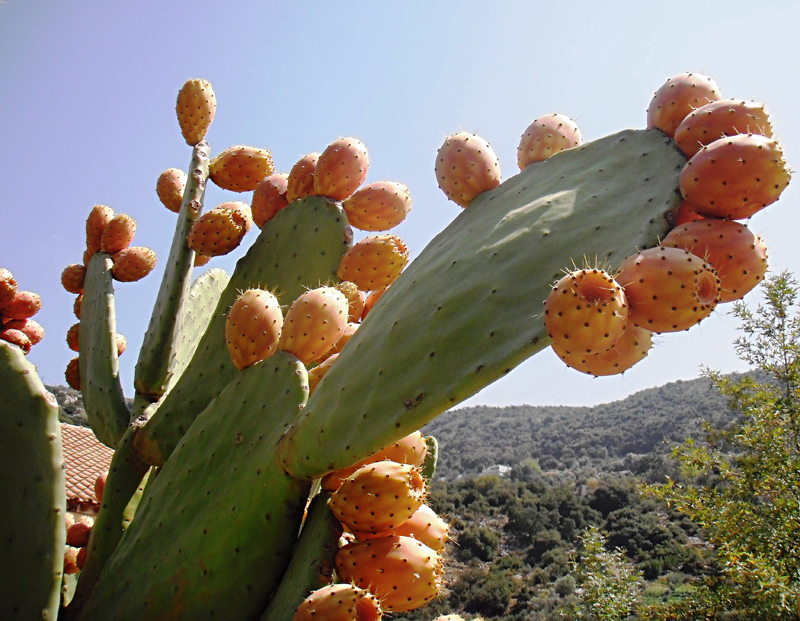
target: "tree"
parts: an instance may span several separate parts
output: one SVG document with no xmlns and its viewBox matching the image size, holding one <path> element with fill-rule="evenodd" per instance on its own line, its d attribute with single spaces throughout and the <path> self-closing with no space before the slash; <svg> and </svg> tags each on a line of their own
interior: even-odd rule
<svg viewBox="0 0 800 621">
<path fill-rule="evenodd" d="M 785 271 L 768 279 L 763 285 L 765 301 L 754 311 L 742 302 L 735 303 L 732 313 L 741 320 L 741 336 L 735 340 L 736 353 L 757 371 L 734 379 L 706 369 L 704 373 L 742 417 L 726 429 L 716 429 L 707 424 L 704 444 L 688 440 L 674 450 L 673 455 L 693 477 L 683 484 L 671 478 L 666 483 L 645 486 L 645 492 L 661 499 L 696 522 L 717 553 L 720 572 L 709 579 L 680 610 L 674 609 L 670 618 L 712 618 L 721 611 L 742 619 L 796 619 L 800 586 L 800 414 L 800 315 L 797 307 L 798 281 Z"/>
</svg>

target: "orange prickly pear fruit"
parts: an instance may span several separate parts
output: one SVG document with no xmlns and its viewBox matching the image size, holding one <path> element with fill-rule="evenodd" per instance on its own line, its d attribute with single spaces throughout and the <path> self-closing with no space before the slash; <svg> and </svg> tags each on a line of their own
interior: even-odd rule
<svg viewBox="0 0 800 621">
<path fill-rule="evenodd" d="M 134 237 L 136 229 L 136 221 L 130 216 L 126 214 L 118 214 L 108 222 L 102 233 L 101 244 L 101 250 L 109 254 L 114 254 L 125 248 L 129 247 Z"/>
<path fill-rule="evenodd" d="M 342 335 L 331 350 L 328 355 L 335 355 L 341 352 L 343 348 L 359 327 L 358 323 L 348 322 Z"/>
<path fill-rule="evenodd" d="M 7 325 L 0 326 L 0 339 L 16 346 L 20 348 L 26 356 L 30 351 L 32 344 L 30 338 L 22 330 L 7 327 Z"/>
<path fill-rule="evenodd" d="M 741 298 L 763 280 L 767 270 L 767 250 L 761 239 L 750 231 L 745 225 L 733 221 L 709 218 L 687 223 L 673 229 L 662 241 L 662 245 L 677 248 L 684 248 L 693 254 L 706 260 L 717 271 L 720 281 L 720 302 L 730 302 Z"/>
<path fill-rule="evenodd" d="M 688 115 L 694 110 L 721 98 L 719 88 L 714 80 L 704 75 L 697 73 L 684 73 L 667 80 L 654 94 L 647 112 L 647 128 L 659 128 L 671 138 L 675 136 L 676 129 L 684 119 Z"/>
<path fill-rule="evenodd" d="M 381 289 L 390 285 L 400 274 L 408 261 L 408 250 L 405 244 L 398 236 L 386 234 L 367 237 L 355 244 L 346 252 L 341 261 L 337 273 L 340 279 L 354 282 L 359 289 L 366 291 Z"/>
<path fill-rule="evenodd" d="M 354 283 L 348 281 L 344 281 L 335 286 L 347 297 L 349 306 L 348 319 L 349 322 L 359 322 L 361 318 L 366 297 L 366 293 L 358 289 Z"/>
<path fill-rule="evenodd" d="M 145 277 L 153 270 L 156 264 L 156 253 L 151 249 L 146 247 L 132 246 L 115 253 L 112 257 L 113 262 L 112 273 L 113 278 L 121 282 L 133 282 Z"/>
<path fill-rule="evenodd" d="M 292 621 L 377 621 L 382 618 L 382 612 L 380 604 L 377 598 L 367 590 L 358 587 L 352 584 L 333 584 L 321 588 L 313 592 L 302 602 L 293 616 Z"/>
<path fill-rule="evenodd" d="M 684 118 L 676 130 L 674 138 L 677 145 L 687 158 L 691 158 L 703 147 L 718 139 L 732 135 L 753 133 L 772 138 L 772 127 L 764 104 L 760 103 L 729 99 L 713 101 L 694 110 Z"/>
<path fill-rule="evenodd" d="M 176 213 L 179 213 L 182 203 L 183 195 L 187 179 L 187 174 L 182 170 L 175 168 L 169 168 L 161 173 L 157 181 L 156 190 L 158 196 L 163 205 L 169 210 Z"/>
<path fill-rule="evenodd" d="M 7 329 L 14 329 L 23 332 L 29 339 L 32 345 L 38 344 L 44 337 L 45 332 L 43 327 L 37 322 L 30 318 L 25 319 L 15 319 L 6 322 L 3 327 Z"/>
<path fill-rule="evenodd" d="M 211 260 L 212 256 L 204 255 L 199 253 L 195 253 L 194 262 L 194 267 L 200 267 L 205 265 Z"/>
<path fill-rule="evenodd" d="M 524 170 L 531 163 L 542 161 L 561 151 L 580 145 L 582 141 L 581 133 L 576 123 L 568 116 L 558 113 L 553 113 L 535 119 L 527 128 L 521 137 L 517 152 L 517 159 L 520 170 Z"/>
<path fill-rule="evenodd" d="M 383 231 L 391 229 L 401 223 L 411 210 L 412 201 L 409 189 L 404 185 L 398 182 L 386 181 L 379 181 L 365 185 L 343 201 L 342 206 L 348 218 L 349 223 L 356 228 L 367 231 Z"/>
<path fill-rule="evenodd" d="M 62 271 L 61 282 L 64 289 L 70 293 L 77 294 L 81 294 L 83 290 L 86 270 L 85 266 L 81 264 L 70 264 Z"/>
<path fill-rule="evenodd" d="M 314 187 L 314 174 L 321 153 L 314 152 L 303 156 L 292 168 L 287 179 L 287 185 L 286 198 L 288 202 L 291 202 L 307 196 L 315 194 Z"/>
<path fill-rule="evenodd" d="M 73 305 L 73 310 L 76 318 L 80 319 L 82 305 L 83 295 L 82 293 L 77 296 Z"/>
<path fill-rule="evenodd" d="M 746 219 L 778 199 L 790 181 L 790 173 L 786 166 L 780 145 L 774 139 L 755 134 L 739 134 L 716 140 L 705 147 L 690 159 L 681 172 L 679 181 L 681 194 L 697 213 L 703 216 L 730 219 Z"/>
<path fill-rule="evenodd" d="M 335 344 L 343 334 L 347 323 L 348 305 L 346 296 L 334 287 L 322 287 L 305 292 L 293 302 L 286 314 L 278 348 L 294 355 L 304 363 L 308 364 L 323 357 Z"/>
<path fill-rule="evenodd" d="M 720 290 L 719 278 L 713 267 L 702 259 L 682 249 L 659 246 L 642 251 L 625 259 L 620 266 L 617 280 L 624 288 L 629 308 L 629 320 L 638 326 L 657 333 L 686 330 L 711 314 L 719 300 Z"/>
<path fill-rule="evenodd" d="M 190 79 L 183 85 L 178 94 L 176 105 L 177 116 L 183 137 L 190 146 L 194 146 L 205 138 L 210 125 L 215 115 L 216 107 L 216 96 L 209 81 L 201 79 Z"/>
<path fill-rule="evenodd" d="M 232 215 L 237 223 L 245 229 L 245 233 L 249 232 L 252 228 L 253 222 L 252 212 L 250 207 L 247 203 L 240 201 L 229 201 L 219 205 L 218 208 L 229 209 L 233 211 Z"/>
<path fill-rule="evenodd" d="M 283 315 L 277 298 L 270 292 L 258 289 L 248 289 L 239 296 L 230 309 L 226 322 L 225 336 L 228 349 L 235 366 L 240 370 L 252 365 L 272 355 L 276 350 L 283 324 Z"/>
<path fill-rule="evenodd" d="M 689 222 L 703 219 L 703 216 L 697 213 L 690 204 L 685 201 L 682 201 L 674 215 L 674 226 L 678 226 Z"/>
<path fill-rule="evenodd" d="M 449 539 L 449 525 L 426 504 L 422 504 L 414 514 L 406 521 L 396 528 L 392 534 L 412 537 L 423 543 L 435 551 L 439 552 L 443 550 L 445 545 Z"/>
<path fill-rule="evenodd" d="M 108 474 L 108 471 L 102 471 L 96 478 L 94 483 L 94 487 L 95 497 L 98 502 L 102 502 L 103 495 L 106 482 Z"/>
<path fill-rule="evenodd" d="M 647 356 L 652 346 L 651 332 L 629 322 L 623 335 L 606 351 L 590 354 L 583 352 L 570 353 L 554 343 L 552 347 L 555 353 L 569 366 L 581 372 L 595 376 L 609 376 L 623 373 Z"/>
<path fill-rule="evenodd" d="M 251 146 L 240 146 L 230 147 L 211 160 L 209 164 L 209 177 L 218 187 L 237 192 L 251 191 L 256 189 L 259 183 L 274 172 L 273 160 L 269 151 Z"/>
<path fill-rule="evenodd" d="M 265 223 L 272 219 L 276 213 L 288 205 L 288 201 L 286 196 L 288 184 L 288 175 L 284 173 L 276 173 L 267 177 L 259 183 L 254 192 L 251 205 L 252 217 L 256 225 L 259 229 L 263 227 Z"/>
<path fill-rule="evenodd" d="M 68 329 L 66 337 L 66 341 L 68 346 L 72 351 L 79 352 L 80 350 L 79 331 L 80 333 L 80 323 L 75 323 Z"/>
<path fill-rule="evenodd" d="M 378 300 L 385 292 L 389 287 L 387 286 L 380 289 L 370 292 L 366 297 L 364 305 L 364 308 L 361 319 L 363 320 L 371 310 L 374 305 Z"/>
<path fill-rule="evenodd" d="M 309 394 L 313 393 L 316 387 L 338 357 L 338 352 L 329 356 L 322 362 L 310 370 L 308 372 Z"/>
<path fill-rule="evenodd" d="M 234 209 L 223 207 L 224 204 L 201 215 L 193 224 L 187 239 L 188 245 L 198 254 L 208 256 L 220 256 L 230 252 L 240 245 L 246 232 L 246 225 L 241 215 Z"/>
<path fill-rule="evenodd" d="M 115 212 L 111 207 L 103 205 L 95 205 L 90 212 L 86 224 L 86 232 L 87 250 L 85 258 L 85 264 L 95 252 L 101 251 L 102 246 L 102 238 L 103 232 L 106 226 L 115 216 Z"/>
<path fill-rule="evenodd" d="M 366 178 L 369 165 L 369 160 L 366 147 L 361 141 L 353 137 L 339 138 L 329 145 L 320 155 L 316 165 L 313 178 L 314 184 L 314 194 L 341 201 L 351 196 Z"/>
<path fill-rule="evenodd" d="M 8 319 L 26 319 L 35 315 L 41 308 L 41 297 L 36 293 L 28 291 L 20 291 L 18 290 L 10 303 L 6 304 L 2 309 L 2 315 Z"/>
<path fill-rule="evenodd" d="M 401 536 L 386 536 L 346 545 L 341 548 L 336 556 L 337 575 L 342 579 L 368 589 L 380 600 L 383 608 L 388 611 L 403 612 L 418 608 L 430 601 L 439 593 L 442 583 L 442 562 L 437 552 L 413 538 Z"/>
<path fill-rule="evenodd" d="M 463 207 L 467 207 L 476 196 L 500 185 L 501 177 L 499 162 L 490 144 L 478 135 L 461 132 L 447 137 L 437 154 L 435 172 L 439 186 L 448 198 Z"/>
<path fill-rule="evenodd" d="M 14 298 L 18 290 L 18 285 L 11 272 L 5 268 L 0 268 L 0 308 L 2 308 L 11 302 Z"/>
<path fill-rule="evenodd" d="M 552 289 L 545 303 L 545 326 L 552 340 L 561 348 L 570 352 L 596 353 L 608 349 L 621 337 L 627 324 L 628 312 L 626 297 L 620 285 L 604 270 L 594 268 L 576 270 L 564 276 Z"/>
<path fill-rule="evenodd" d="M 79 357 L 74 357 L 67 365 L 65 373 L 65 378 L 69 386 L 75 390 L 80 391 L 81 389 L 81 385 L 79 365 Z"/>
</svg>

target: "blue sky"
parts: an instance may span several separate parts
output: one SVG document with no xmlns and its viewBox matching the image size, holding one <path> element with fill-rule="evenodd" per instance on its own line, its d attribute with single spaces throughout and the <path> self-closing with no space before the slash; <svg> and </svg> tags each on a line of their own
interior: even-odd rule
<svg viewBox="0 0 800 621">
<path fill-rule="evenodd" d="M 800 53 L 800 6 L 792 2 L 674 2 L 554 3 L 514 2 L 232 2 L 146 0 L 132 4 L 100 1 L 6 0 L 0 8 L 0 265 L 13 271 L 21 287 L 41 293 L 45 307 L 37 317 L 48 335 L 29 355 L 47 383 L 63 383 L 63 371 L 72 355 L 63 338 L 74 320 L 71 296 L 60 287 L 59 276 L 65 265 L 82 260 L 85 218 L 93 204 L 107 204 L 138 219 L 136 244 L 154 247 L 162 260 L 153 276 L 117 288 L 118 329 L 128 337 L 130 351 L 121 357 L 122 385 L 131 393 L 133 367 L 168 252 L 175 217 L 159 204 L 154 189 L 159 172 L 168 167 L 186 168 L 191 153 L 180 136 L 173 108 L 177 91 L 188 77 L 209 78 L 217 94 L 218 112 L 209 134 L 213 154 L 238 143 L 271 149 L 278 170 L 287 171 L 296 160 L 341 136 L 356 135 L 367 145 L 372 160 L 368 180 L 394 179 L 409 185 L 415 203 L 408 220 L 397 229 L 414 255 L 461 210 L 438 190 L 433 172 L 434 155 L 446 135 L 462 129 L 478 133 L 494 145 L 506 179 L 516 173 L 516 147 L 522 131 L 536 116 L 559 111 L 576 119 L 586 142 L 629 127 L 643 127 L 651 95 L 668 77 L 686 71 L 702 72 L 716 79 L 724 96 L 766 102 L 790 167 L 800 161 L 799 87 L 791 75 Z M 660 337 L 649 358 L 621 377 L 593 379 L 566 368 L 546 350 L 470 400 L 469 404 L 591 404 L 617 399 L 643 388 L 698 376 L 700 364 L 727 371 L 744 369 L 732 350 L 736 327 L 725 306 L 689 332 Z M 752 219 L 749 226 L 768 243 L 771 269 L 800 271 L 796 237 L 798 193 L 795 180 L 780 201 Z M 229 270 L 255 237 L 252 232 L 238 251 L 211 263 Z M 229 192 L 209 189 L 208 207 L 233 198 Z"/>
</svg>

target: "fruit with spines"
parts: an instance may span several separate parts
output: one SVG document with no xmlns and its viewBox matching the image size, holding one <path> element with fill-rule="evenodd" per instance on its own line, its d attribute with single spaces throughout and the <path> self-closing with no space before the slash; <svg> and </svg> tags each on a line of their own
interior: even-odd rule
<svg viewBox="0 0 800 621">
<path fill-rule="evenodd" d="M 294 164 L 288 176 L 287 181 L 286 200 L 290 202 L 315 194 L 314 187 L 314 177 L 315 171 L 320 155 L 317 151 L 304 156 Z"/>
<path fill-rule="evenodd" d="M 423 503 L 411 517 L 396 528 L 391 534 L 395 535 L 413 537 L 437 552 L 441 552 L 449 539 L 449 524 L 443 519 L 428 505 Z"/>
<path fill-rule="evenodd" d="M 335 287 L 339 290 L 347 297 L 349 306 L 348 317 L 348 322 L 359 322 L 363 311 L 366 295 L 364 291 L 358 289 L 354 282 L 342 281 Z"/>
<path fill-rule="evenodd" d="M 2 308 L 2 316 L 8 319 L 26 319 L 31 317 L 38 313 L 42 305 L 40 295 L 34 292 L 22 290 L 17 290 L 12 300 Z"/>
<path fill-rule="evenodd" d="M 2 308 L 11 302 L 14 298 L 18 290 L 18 285 L 11 272 L 5 268 L 0 268 L 0 308 Z"/>
<path fill-rule="evenodd" d="M 213 89 L 209 81 L 202 79 L 190 79 L 183 85 L 178 94 L 176 105 L 176 111 L 182 134 L 188 145 L 193 146 L 204 139 L 216 113 L 216 97 Z"/>
<path fill-rule="evenodd" d="M 195 255 L 193 263 L 194 267 L 200 267 L 206 265 L 213 257 L 205 255 L 199 253 L 195 253 Z"/>
<path fill-rule="evenodd" d="M 292 621 L 376 621 L 382 618 L 382 613 L 379 601 L 372 593 L 353 584 L 338 583 L 326 586 L 312 592 L 300 605 L 292 618 Z"/>
<path fill-rule="evenodd" d="M 176 168 L 169 168 L 162 172 L 157 180 L 156 191 L 158 198 L 167 209 L 175 213 L 179 213 L 182 203 L 184 191 L 187 179 L 187 175 L 183 170 Z"/>
<path fill-rule="evenodd" d="M 641 251 L 626 258 L 620 266 L 617 280 L 623 287 L 628 301 L 630 321 L 638 326 L 657 333 L 687 330 L 711 314 L 719 300 L 720 290 L 719 278 L 713 267 L 702 259 L 683 249 L 659 246 Z"/>
<path fill-rule="evenodd" d="M 392 284 L 400 274 L 408 261 L 409 252 L 403 240 L 394 235 L 385 234 L 366 237 L 352 246 L 343 257 L 337 273 L 340 279 L 353 282 L 361 290 L 370 291 L 384 288 Z"/>
<path fill-rule="evenodd" d="M 24 319 L 13 319 L 6 322 L 2 327 L 6 329 L 14 329 L 23 332 L 29 339 L 32 345 L 38 344 L 44 337 L 45 332 L 43 327 L 36 321 L 30 318 Z"/>
<path fill-rule="evenodd" d="M 654 94 L 647 111 L 647 128 L 658 128 L 671 138 L 675 136 L 676 129 L 684 119 L 688 115 L 694 110 L 721 98 L 719 88 L 713 78 L 697 73 L 683 73 L 667 80 Z"/>
<path fill-rule="evenodd" d="M 75 323 L 68 329 L 66 337 L 66 341 L 69 349 L 76 352 L 80 352 L 80 342 L 79 337 L 80 327 L 80 323 Z"/>
<path fill-rule="evenodd" d="M 772 138 L 772 126 L 764 104 L 739 100 L 728 99 L 714 101 L 694 110 L 686 116 L 677 128 L 674 137 L 676 143 L 687 158 L 691 158 L 703 147 L 720 138 L 738 134 L 757 134 Z"/>
<path fill-rule="evenodd" d="M 288 175 L 284 173 L 275 173 L 267 177 L 259 183 L 254 192 L 251 204 L 252 217 L 255 224 L 260 230 L 264 224 L 274 217 L 276 213 L 288 205 L 287 195 L 288 181 Z"/>
<path fill-rule="evenodd" d="M 308 371 L 308 380 L 309 394 L 312 394 L 316 387 L 333 364 L 338 357 L 338 353 L 335 353 L 328 356 L 320 363 Z"/>
<path fill-rule="evenodd" d="M 83 295 L 81 292 L 76 298 L 73 304 L 73 311 L 76 318 L 80 319 L 83 299 Z"/>
<path fill-rule="evenodd" d="M 609 376 L 623 373 L 639 362 L 646 358 L 652 346 L 652 336 L 650 331 L 628 322 L 625 330 L 621 337 L 607 350 L 591 354 L 580 352 L 570 353 L 555 343 L 551 344 L 554 351 L 564 363 L 580 372 L 595 376 Z"/>
<path fill-rule="evenodd" d="M 304 292 L 292 303 L 284 318 L 284 323 L 279 342 L 279 349 L 291 353 L 301 360 L 305 365 L 321 358 L 331 349 L 343 334 L 347 324 L 348 304 L 345 295 L 333 287 L 321 287 Z"/>
<path fill-rule="evenodd" d="M 517 159 L 520 170 L 524 170 L 528 165 L 545 160 L 557 153 L 580 145 L 582 141 L 581 133 L 577 124 L 568 116 L 558 113 L 553 113 L 535 119 L 526 129 L 521 138 L 517 151 Z"/>
<path fill-rule="evenodd" d="M 355 333 L 359 327 L 358 323 L 348 321 L 348 322 L 342 335 L 337 341 L 332 349 L 328 352 L 327 356 L 335 355 L 341 352 L 343 348 L 349 340 Z"/>
<path fill-rule="evenodd" d="M 220 204 L 216 209 L 228 209 L 232 210 L 232 216 L 237 223 L 245 229 L 245 233 L 249 232 L 253 225 L 252 211 L 250 205 L 242 201 L 230 201 Z"/>
<path fill-rule="evenodd" d="M 226 343 L 232 360 L 237 368 L 241 370 L 270 356 L 276 351 L 283 324 L 283 316 L 279 301 L 272 293 L 259 289 L 248 289 L 239 296 L 232 306 L 227 317 L 225 332 Z"/>
<path fill-rule="evenodd" d="M 10 328 L 4 325 L 0 327 L 0 340 L 7 342 L 21 349 L 26 356 L 30 352 L 32 345 L 30 338 L 21 330 Z"/>
<path fill-rule="evenodd" d="M 101 250 L 109 254 L 114 254 L 130 246 L 135 234 L 136 228 L 136 220 L 127 214 L 122 213 L 117 215 L 108 222 L 103 231 L 101 239 Z M 80 292 L 70 291 L 74 294 Z"/>
<path fill-rule="evenodd" d="M 95 205 L 90 212 L 86 222 L 86 251 L 83 264 L 87 264 L 89 258 L 96 252 L 100 251 L 102 247 L 102 240 L 103 232 L 106 226 L 116 215 L 114 211 L 111 207 L 104 205 Z"/>
<path fill-rule="evenodd" d="M 401 223 L 407 216 L 411 209 L 412 203 L 410 192 L 407 186 L 399 182 L 385 181 L 379 181 L 367 184 L 359 189 L 343 201 L 342 206 L 351 225 L 359 229 L 367 231 L 383 231 L 391 229 Z"/>
<path fill-rule="evenodd" d="M 62 285 L 67 292 L 75 294 L 81 294 L 83 290 L 86 269 L 84 265 L 80 264 L 70 264 L 62 271 L 61 278 Z"/>
<path fill-rule="evenodd" d="M 245 145 L 236 145 L 228 148 L 212 159 L 209 164 L 209 178 L 219 187 L 236 192 L 253 191 L 258 187 L 259 183 L 274 172 L 274 166 L 271 153 L 267 150 Z"/>
<path fill-rule="evenodd" d="M 202 214 L 193 224 L 187 238 L 188 246 L 198 254 L 211 257 L 227 254 L 240 245 L 247 231 L 244 220 L 235 210 L 221 205 Z"/>
<path fill-rule="evenodd" d="M 65 379 L 68 385 L 75 390 L 80 391 L 81 389 L 81 381 L 79 365 L 79 357 L 72 358 L 67 365 L 65 372 Z"/>
<path fill-rule="evenodd" d="M 369 165 L 369 159 L 366 147 L 359 139 L 353 137 L 339 138 L 326 147 L 320 155 L 315 167 L 313 178 L 315 195 L 325 196 L 334 200 L 343 201 L 353 194 L 366 178 Z"/>
<path fill-rule="evenodd" d="M 70 575 L 79 573 L 80 569 L 77 564 L 77 556 L 80 549 L 72 547 L 66 547 L 64 554 L 64 566 L 63 571 L 65 575 Z"/>
<path fill-rule="evenodd" d="M 674 226 L 678 226 L 689 222 L 703 219 L 703 216 L 697 213 L 691 205 L 685 201 L 682 201 L 679 206 L 674 215 Z"/>
<path fill-rule="evenodd" d="M 136 246 L 131 246 L 114 254 L 112 258 L 113 262 L 112 274 L 114 279 L 123 282 L 135 282 L 147 276 L 154 268 L 156 264 L 156 253 L 151 249 L 146 247 Z"/>
<path fill-rule="evenodd" d="M 463 207 L 467 207 L 480 193 L 499 187 L 501 179 L 500 166 L 496 155 L 489 143 L 478 135 L 465 132 L 460 132 L 447 137 L 437 153 L 435 167 L 435 173 L 439 186 L 448 198 Z"/>
<path fill-rule="evenodd" d="M 685 201 L 691 205 L 694 211 L 703 216 L 737 220 L 748 218 L 778 199 L 789 183 L 791 176 L 783 157 L 782 149 L 776 140 L 756 134 L 738 134 L 716 140 L 702 149 L 688 161 L 680 176 L 680 191 Z"/>
<path fill-rule="evenodd" d="M 365 297 L 364 307 L 361 319 L 363 321 L 376 303 L 384 293 L 388 290 L 388 286 L 372 291 Z"/>
</svg>

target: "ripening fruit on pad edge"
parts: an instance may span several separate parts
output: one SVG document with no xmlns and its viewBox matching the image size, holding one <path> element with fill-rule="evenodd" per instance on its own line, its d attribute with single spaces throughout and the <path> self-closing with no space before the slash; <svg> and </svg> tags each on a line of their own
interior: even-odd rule
<svg viewBox="0 0 800 621">
<path fill-rule="evenodd" d="M 719 88 L 714 80 L 704 75 L 697 73 L 684 73 L 669 79 L 655 92 L 647 111 L 647 128 L 659 128 L 671 138 L 675 136 L 676 129 L 688 114 L 694 110 L 721 98 Z"/>
<path fill-rule="evenodd" d="M 646 358 L 652 346 L 652 336 L 650 331 L 635 325 L 629 321 L 624 333 L 608 350 L 592 354 L 587 354 L 582 352 L 572 353 L 566 352 L 553 342 L 552 346 L 553 350 L 562 360 L 568 366 L 580 372 L 595 376 L 609 376 L 623 373 L 642 360 Z"/>
<path fill-rule="evenodd" d="M 526 129 L 521 138 L 517 152 L 518 163 L 520 170 L 524 170 L 529 164 L 545 160 L 559 152 L 580 145 L 582 141 L 580 130 L 575 122 L 565 115 L 558 113 L 553 113 L 535 119 Z"/>
<path fill-rule="evenodd" d="M 285 315 L 283 329 L 280 337 L 279 348 L 294 355 L 304 363 L 308 364 L 321 358 L 332 348 L 342 335 L 346 327 L 349 307 L 345 295 L 333 287 L 322 287 L 305 292 L 294 301 Z"/>
<path fill-rule="evenodd" d="M 448 198 L 463 207 L 467 207 L 474 198 L 485 191 L 498 187 L 501 180 L 500 166 L 497 156 L 488 142 L 479 136 L 465 132 L 461 132 L 447 137 L 437 153 L 435 168 L 435 173 L 439 186 Z"/>
<path fill-rule="evenodd" d="M 368 591 L 351 584 L 332 584 L 313 591 L 303 602 L 302 601 L 291 621 L 376 621 L 382 618 L 382 613 L 380 605 L 376 597 Z"/>
<path fill-rule="evenodd" d="M 241 294 L 233 304 L 227 316 L 225 332 L 226 344 L 234 365 L 241 370 L 266 358 L 276 351 L 277 346 L 283 324 L 283 315 L 277 298 L 269 292 L 257 289 L 249 289 Z"/>
</svg>

